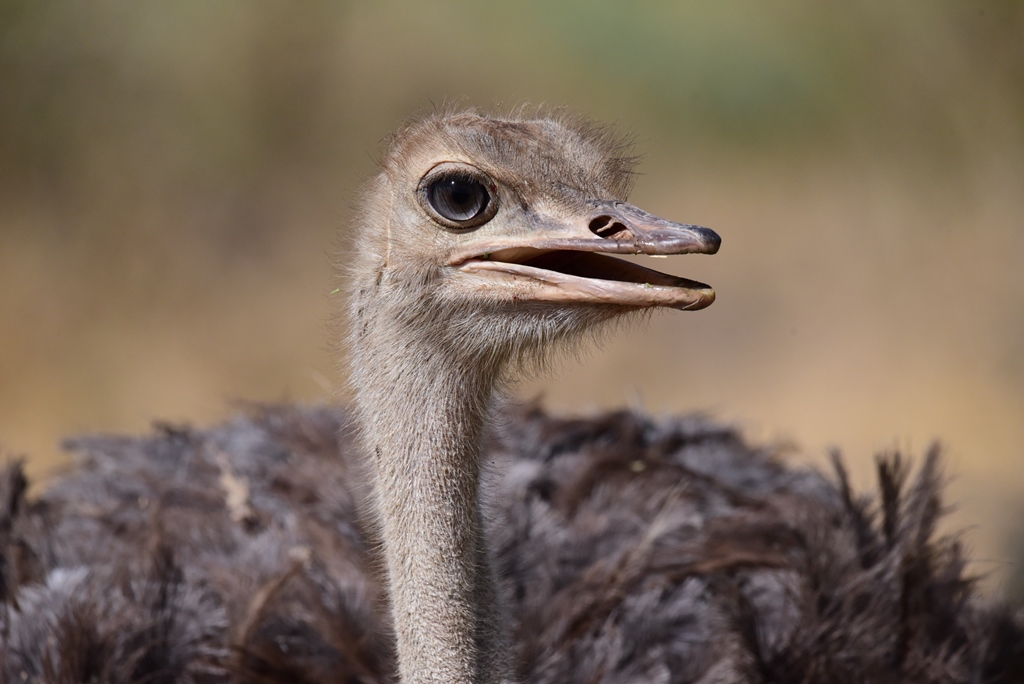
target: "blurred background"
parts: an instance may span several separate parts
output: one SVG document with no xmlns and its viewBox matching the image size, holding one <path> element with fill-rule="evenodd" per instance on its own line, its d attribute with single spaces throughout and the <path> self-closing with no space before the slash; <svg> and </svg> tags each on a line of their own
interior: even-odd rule
<svg viewBox="0 0 1024 684">
<path fill-rule="evenodd" d="M 0 454 L 27 457 L 32 477 L 44 478 L 67 464 L 59 440 L 82 431 L 145 432 L 153 419 L 204 425 L 231 414 L 236 400 L 334 401 L 342 382 L 331 319 L 343 300 L 332 261 L 343 260 L 354 191 L 373 171 L 382 138 L 406 117 L 446 102 L 506 110 L 523 102 L 565 106 L 633 133 L 644 160 L 632 200 L 655 214 L 714 227 L 725 239 L 719 255 L 664 262 L 668 269 L 713 284 L 720 298 L 707 312 L 656 315 L 646 330 L 621 331 L 585 362 L 520 388 L 521 397 L 543 396 L 553 410 L 583 412 L 631 403 L 659 415 L 697 410 L 743 427 L 752 440 L 792 444 L 789 459 L 821 464 L 831 446 L 844 451 L 861 486 L 870 485 L 874 452 L 898 447 L 920 454 L 934 438 L 945 444 L 953 512 L 946 527 L 963 533 L 988 588 L 1024 596 L 1024 127 L 1024 5 L 1019 0 L 819 3 L 598 1 L 278 2 L 252 0 L 70 3 L 0 0 Z"/>
</svg>

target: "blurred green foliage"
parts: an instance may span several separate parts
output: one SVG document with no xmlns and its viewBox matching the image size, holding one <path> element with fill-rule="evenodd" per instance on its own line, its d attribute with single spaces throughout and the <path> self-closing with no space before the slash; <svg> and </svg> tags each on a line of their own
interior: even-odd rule
<svg viewBox="0 0 1024 684">
<path fill-rule="evenodd" d="M 595 108 L 594 116 L 636 121 L 716 147 L 774 146 L 789 149 L 867 142 L 873 152 L 907 144 L 956 158 L 972 142 L 970 126 L 987 126 L 992 115 L 1011 118 L 1008 145 L 1020 145 L 1024 130 L 1024 6 L 1019 1 L 898 3 L 730 2 L 600 1 L 532 2 L 312 2 L 299 6 L 282 2 L 113 2 L 77 3 L 4 0 L 0 7 L 0 177 L 8 194 L 83 192 L 83 174 L 109 192 L 136 192 L 141 184 L 192 192 L 223 181 L 246 186 L 284 166 L 346 163 L 362 153 L 351 148 L 351 128 L 363 129 L 382 119 L 388 124 L 438 98 L 511 106 L 524 99 Z"/>
</svg>

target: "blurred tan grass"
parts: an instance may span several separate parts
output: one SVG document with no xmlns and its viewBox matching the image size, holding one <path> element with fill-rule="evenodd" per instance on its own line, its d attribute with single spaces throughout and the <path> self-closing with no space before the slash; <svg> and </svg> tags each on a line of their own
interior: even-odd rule
<svg viewBox="0 0 1024 684">
<path fill-rule="evenodd" d="M 701 314 L 656 316 L 647 331 L 620 333 L 584 364 L 523 388 L 524 397 L 542 391 L 554 407 L 577 411 L 638 401 L 657 413 L 699 409 L 741 424 L 758 439 L 795 440 L 802 458 L 820 460 L 828 444 L 844 448 L 865 484 L 873 451 L 897 445 L 921 451 L 933 437 L 948 443 L 953 499 L 960 503 L 950 528 L 969 526 L 978 568 L 998 582 L 1023 574 L 1011 542 L 1024 546 L 1024 273 L 1018 264 L 1024 252 L 1024 6 L 1017 2 L 847 3 L 582 3 L 363 3 L 65 3 L 0 1 L 0 446 L 5 454 L 30 454 L 30 472 L 47 473 L 65 457 L 56 448 L 62 436 L 83 431 L 144 431 L 152 419 L 208 423 L 232 412 L 231 400 L 328 400 L 339 381 L 328 323 L 340 303 L 331 255 L 343 256 L 353 191 L 372 170 L 377 143 L 402 117 L 444 101 L 507 108 L 524 101 L 564 105 L 635 131 L 646 158 L 633 200 L 667 217 L 713 225 L 725 238 L 719 256 L 671 262 L 678 272 L 715 284 L 720 300 Z"/>
</svg>

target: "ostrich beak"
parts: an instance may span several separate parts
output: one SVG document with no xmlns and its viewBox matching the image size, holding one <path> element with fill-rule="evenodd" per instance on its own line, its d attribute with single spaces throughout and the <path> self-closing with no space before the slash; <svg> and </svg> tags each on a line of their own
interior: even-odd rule
<svg viewBox="0 0 1024 684">
<path fill-rule="evenodd" d="M 504 237 L 476 235 L 452 254 L 448 264 L 462 274 L 477 276 L 481 289 L 497 289 L 518 300 L 604 304 L 635 307 L 668 307 L 683 310 L 697 310 L 709 306 L 715 299 L 715 291 L 706 284 L 656 271 L 608 254 L 630 254 L 657 257 L 686 254 L 715 254 L 722 240 L 712 229 L 665 220 L 624 202 L 601 201 L 591 203 L 590 210 L 576 216 L 540 217 L 520 235 Z"/>
</svg>

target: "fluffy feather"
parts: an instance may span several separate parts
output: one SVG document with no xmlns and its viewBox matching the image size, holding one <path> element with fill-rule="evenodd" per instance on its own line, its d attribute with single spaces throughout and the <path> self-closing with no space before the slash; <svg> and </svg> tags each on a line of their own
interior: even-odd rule
<svg viewBox="0 0 1024 684">
<path fill-rule="evenodd" d="M 983 601 L 964 572 L 964 556 L 955 539 L 936 537 L 935 526 L 942 510 L 938 455 L 931 450 L 914 477 L 899 454 L 879 459 L 879 491 L 873 496 L 854 495 L 838 457 L 833 478 L 783 465 L 769 450 L 749 447 L 733 430 L 693 417 L 657 420 L 625 411 L 584 419 L 553 418 L 534 407 L 500 409 L 485 442 L 485 525 L 513 635 L 515 668 L 523 682 L 1024 682 L 1024 618 L 1005 605 Z M 9 464 L 0 479 L 0 669 L 8 682 L 394 682 L 395 661 L 376 545 L 347 416 L 325 407 L 259 407 L 208 431 L 162 426 L 150 437 L 89 437 L 68 441 L 78 464 L 30 500 L 19 463 Z"/>
</svg>

